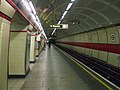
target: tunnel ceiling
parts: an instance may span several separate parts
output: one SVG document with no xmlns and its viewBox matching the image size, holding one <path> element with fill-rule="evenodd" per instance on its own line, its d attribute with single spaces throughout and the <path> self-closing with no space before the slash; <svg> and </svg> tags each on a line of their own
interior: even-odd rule
<svg viewBox="0 0 120 90">
<path fill-rule="evenodd" d="M 87 31 L 92 30 L 96 28 L 107 26 L 114 24 L 116 24 L 120 23 L 120 0 L 75 0 L 73 5 L 65 17 L 62 22 L 63 23 L 69 24 L 69 29 L 67 30 L 62 30 L 60 29 L 55 32 L 55 34 L 58 38 L 61 37 L 78 33 Z M 71 0 L 32 0 L 32 3 L 33 1 L 35 8 L 36 6 L 37 13 L 42 23 L 46 34 L 49 36 L 53 30 L 52 28 L 51 30 L 49 26 L 52 24 L 57 24 L 58 20 L 62 17 L 61 16 L 65 10 L 70 1 Z M 78 24 L 72 24 L 75 22 L 81 22 Z"/>
</svg>

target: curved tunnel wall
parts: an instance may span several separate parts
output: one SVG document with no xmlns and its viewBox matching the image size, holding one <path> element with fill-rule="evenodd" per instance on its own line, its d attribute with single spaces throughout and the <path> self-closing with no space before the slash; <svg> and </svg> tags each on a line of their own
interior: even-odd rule
<svg viewBox="0 0 120 90">
<path fill-rule="evenodd" d="M 58 38 L 62 37 L 69 35 L 75 34 L 88 31 L 93 31 L 91 30 L 99 28 L 103 27 L 106 27 L 110 25 L 115 25 L 120 23 L 120 0 L 79 0 L 75 1 L 71 9 L 67 14 L 64 19 L 62 23 L 68 23 L 69 25 L 68 31 L 67 29 L 66 32 L 61 34 L 61 30 L 57 30 L 58 33 L 57 34 Z M 75 22 L 78 21 L 81 23 L 75 25 L 71 23 Z M 73 29 L 74 28 L 76 29 Z M 67 32 L 67 35 L 66 34 Z"/>
<path fill-rule="evenodd" d="M 80 53 L 83 53 L 92 57 L 98 58 L 98 59 L 106 62 L 111 65 L 118 67 L 120 67 L 120 26 L 110 26 L 106 28 L 97 29 L 93 31 L 91 31 L 84 33 L 73 35 L 67 37 L 61 38 L 57 40 L 57 44 L 61 45 L 65 47 L 76 51 Z"/>
</svg>

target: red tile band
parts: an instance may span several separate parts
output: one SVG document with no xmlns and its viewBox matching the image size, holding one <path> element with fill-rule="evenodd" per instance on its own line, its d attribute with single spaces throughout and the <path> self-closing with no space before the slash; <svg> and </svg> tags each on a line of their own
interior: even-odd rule
<svg viewBox="0 0 120 90">
<path fill-rule="evenodd" d="M 12 0 L 5 0 L 18 12 L 20 12 L 18 13 L 22 15 L 21 16 L 27 20 L 37 31 L 36 27 L 32 24 L 32 22 L 25 16 L 27 15 L 23 15 L 25 14 L 16 6 Z"/>
<path fill-rule="evenodd" d="M 0 17 L 1 17 L 11 22 L 11 18 L 3 13 L 1 11 L 0 13 Z"/>
<path fill-rule="evenodd" d="M 27 32 L 27 30 L 20 31 L 16 30 L 12 30 L 9 32 Z"/>
<path fill-rule="evenodd" d="M 74 42 L 56 42 L 58 43 L 70 45 L 75 46 L 82 47 L 86 48 L 99 50 L 103 51 L 107 51 L 108 52 L 120 54 L 120 44 L 109 44 L 95 43 L 88 43 Z"/>
</svg>

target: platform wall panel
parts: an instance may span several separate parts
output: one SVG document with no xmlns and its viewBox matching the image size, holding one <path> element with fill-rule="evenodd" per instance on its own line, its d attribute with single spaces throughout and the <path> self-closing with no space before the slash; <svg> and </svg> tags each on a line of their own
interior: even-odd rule
<svg viewBox="0 0 120 90">
<path fill-rule="evenodd" d="M 7 70 L 8 66 L 8 55 L 9 47 L 8 49 L 9 45 L 9 39 L 10 25 L 11 22 L 6 20 L 7 19 L 4 19 L 0 17 L 0 90 L 7 90 L 7 75 L 8 77 L 7 72 L 8 68 Z"/>
</svg>

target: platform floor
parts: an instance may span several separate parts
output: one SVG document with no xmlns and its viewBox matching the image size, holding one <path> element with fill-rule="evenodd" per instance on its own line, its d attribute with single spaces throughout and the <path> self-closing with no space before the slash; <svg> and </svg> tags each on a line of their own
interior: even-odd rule
<svg viewBox="0 0 120 90">
<path fill-rule="evenodd" d="M 80 68 L 78 68 L 77 67 L 77 66 L 72 65 L 70 61 L 69 63 L 69 58 L 67 57 L 59 51 L 59 50 L 52 46 L 51 48 L 46 47 L 46 48 L 40 55 L 38 59 L 32 69 L 29 73 L 25 79 L 24 84 L 21 86 L 23 87 L 18 89 L 23 90 L 109 90 L 106 88 L 97 81 L 83 70 Z M 76 68 L 77 68 L 77 70 L 75 70 Z M 10 90 L 12 90 L 11 88 Z"/>
</svg>

